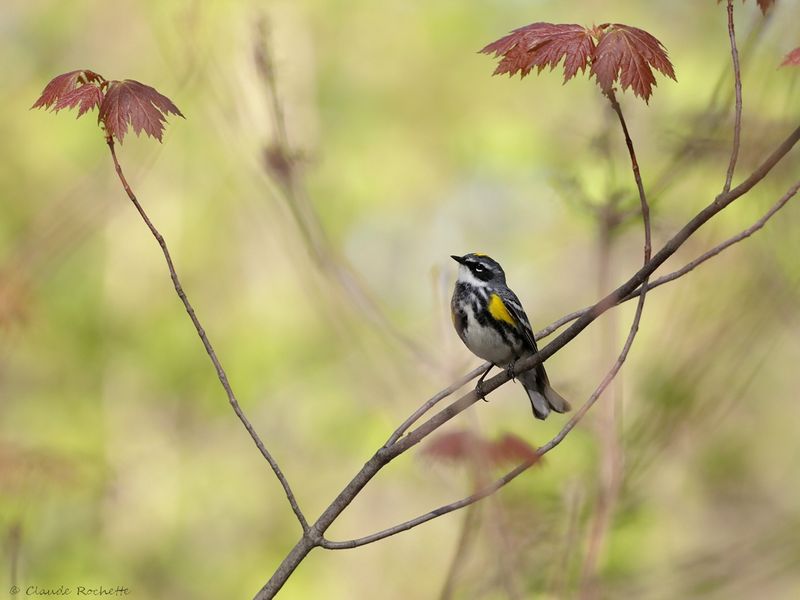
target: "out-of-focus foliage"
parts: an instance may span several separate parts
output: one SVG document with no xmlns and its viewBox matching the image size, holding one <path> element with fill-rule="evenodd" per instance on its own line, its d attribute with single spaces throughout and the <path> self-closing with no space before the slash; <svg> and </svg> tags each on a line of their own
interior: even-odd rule
<svg viewBox="0 0 800 600">
<path fill-rule="evenodd" d="M 13 568 L 20 586 L 126 586 L 135 598 L 249 598 L 265 581 L 300 534 L 280 487 L 234 415 L 170 283 L 160 252 L 117 184 L 102 133 L 91 122 L 27 110 L 51 77 L 83 66 L 143 81 L 168 94 L 188 118 L 170 123 L 162 146 L 130 136 L 119 156 L 130 182 L 171 246 L 177 268 L 244 408 L 290 479 L 306 513 L 314 519 L 398 423 L 425 399 L 476 363 L 451 330 L 447 304 L 455 273 L 448 255 L 482 250 L 501 261 L 536 328 L 592 301 L 640 265 L 641 245 L 636 196 L 622 137 L 597 87 L 584 79 L 563 88 L 557 73 L 521 81 L 490 76 L 493 62 L 476 52 L 487 41 L 531 21 L 632 24 L 654 34 L 667 48 L 679 82 L 663 81 L 648 106 L 620 93 L 652 202 L 655 247 L 721 190 L 730 149 L 732 85 L 724 3 L 551 0 L 528 2 L 388 1 L 72 2 L 9 0 L 0 9 L 4 66 L 0 120 L 0 522 L 3 587 Z M 796 408 L 800 357 L 800 214 L 793 200 L 760 233 L 648 298 L 640 335 L 617 385 L 549 458 L 480 506 L 468 523 L 474 530 L 451 587 L 455 597 L 561 598 L 588 583 L 598 598 L 793 598 L 800 595 L 800 489 Z M 432 598 L 440 594 L 458 544 L 463 513 L 455 513 L 379 543 L 350 551 L 311 553 L 281 593 L 286 598 Z M 764 18 L 756 2 L 735 3 L 746 102 L 738 182 L 797 124 L 798 72 L 775 67 L 797 43 L 798 5 L 779 1 Z M 463 471 L 415 452 L 400 459 L 372 482 L 328 533 L 333 540 L 364 535 L 469 493 L 473 485 Z M 547 362 L 553 384 L 577 405 L 587 397 L 617 352 L 633 309 L 626 305 L 594 326 Z M 557 431 L 566 417 L 534 422 L 523 391 L 513 383 L 448 426 L 494 440 L 506 433 L 543 443 Z M 787 188 L 800 167 L 796 151 L 760 186 L 700 231 L 668 266 L 676 267 L 758 218 Z M 252 57 L 260 43 L 269 45 L 300 186 L 293 204 L 286 200 L 287 183 L 265 168 L 264 156 L 277 137 L 270 94 Z M 612 507 L 595 569 L 586 568 L 588 548 L 604 504 Z M 614 206 L 615 228 L 602 228 L 599 207 Z M 267 19 L 268 40 L 258 37 L 260 19 Z"/>
</svg>

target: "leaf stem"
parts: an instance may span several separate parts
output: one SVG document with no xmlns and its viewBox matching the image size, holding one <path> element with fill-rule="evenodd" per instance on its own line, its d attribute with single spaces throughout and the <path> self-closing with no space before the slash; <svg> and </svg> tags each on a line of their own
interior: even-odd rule
<svg viewBox="0 0 800 600">
<path fill-rule="evenodd" d="M 723 189 L 723 194 L 730 190 L 740 148 L 741 127 L 742 115 L 742 86 L 740 65 L 734 25 L 734 13 L 733 0 L 727 0 L 728 33 L 730 41 L 735 92 L 735 116 L 732 149 L 725 182 Z"/>
<path fill-rule="evenodd" d="M 267 460 L 283 488 L 289 502 L 304 532 L 308 530 L 309 526 L 295 498 L 288 481 L 276 461 L 269 452 L 241 408 L 230 385 L 225 371 L 183 288 L 164 238 L 156 228 L 142 207 L 127 181 L 124 175 L 116 154 L 114 140 L 108 135 L 106 141 L 110 151 L 118 177 L 124 189 L 137 211 L 160 246 L 166 262 L 175 290 L 191 320 L 216 371 L 218 378 L 226 393 L 233 410 L 248 432 L 264 458 Z"/>
</svg>

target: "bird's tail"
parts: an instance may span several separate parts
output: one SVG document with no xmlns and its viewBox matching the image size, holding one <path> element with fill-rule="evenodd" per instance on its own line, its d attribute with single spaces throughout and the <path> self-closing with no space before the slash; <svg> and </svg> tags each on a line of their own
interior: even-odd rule
<svg viewBox="0 0 800 600">
<path fill-rule="evenodd" d="M 536 376 L 530 371 L 521 375 L 519 379 L 525 388 L 530 400 L 534 416 L 538 419 L 542 420 L 546 419 L 551 410 L 560 413 L 568 412 L 571 408 L 570 403 L 551 387 L 546 377 L 542 378 Z"/>
</svg>

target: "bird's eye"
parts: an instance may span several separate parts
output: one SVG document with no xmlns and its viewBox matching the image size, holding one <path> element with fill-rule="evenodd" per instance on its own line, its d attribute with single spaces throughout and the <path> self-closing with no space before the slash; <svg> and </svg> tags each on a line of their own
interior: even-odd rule
<svg viewBox="0 0 800 600">
<path fill-rule="evenodd" d="M 477 273 L 482 273 L 485 269 L 486 268 L 482 265 L 479 264 L 474 267 L 474 271 Z"/>
</svg>

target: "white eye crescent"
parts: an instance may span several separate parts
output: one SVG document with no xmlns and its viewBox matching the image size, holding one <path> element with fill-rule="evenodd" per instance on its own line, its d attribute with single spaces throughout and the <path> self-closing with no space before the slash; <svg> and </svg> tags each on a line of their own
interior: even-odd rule
<svg viewBox="0 0 800 600">
<path fill-rule="evenodd" d="M 476 273 L 483 272 L 485 268 L 484 267 L 484 266 L 479 264 L 474 267 L 474 269 Z"/>
</svg>

